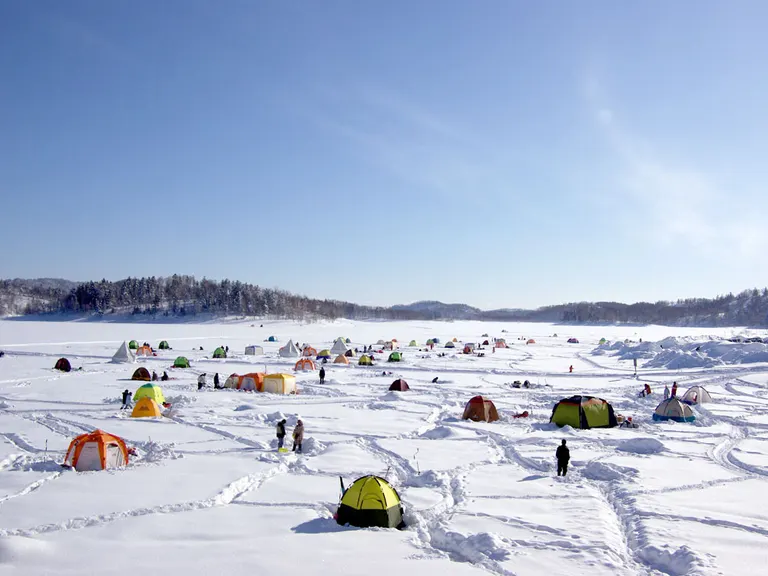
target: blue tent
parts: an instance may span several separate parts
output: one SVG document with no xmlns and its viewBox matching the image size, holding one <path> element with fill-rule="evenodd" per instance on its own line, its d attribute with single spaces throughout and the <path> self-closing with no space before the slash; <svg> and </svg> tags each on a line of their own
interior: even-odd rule
<svg viewBox="0 0 768 576">
<path fill-rule="evenodd" d="M 654 411 L 653 418 L 654 421 L 666 421 L 670 420 L 678 422 L 693 422 L 696 418 L 690 406 L 682 402 L 675 396 L 661 402 Z"/>
</svg>

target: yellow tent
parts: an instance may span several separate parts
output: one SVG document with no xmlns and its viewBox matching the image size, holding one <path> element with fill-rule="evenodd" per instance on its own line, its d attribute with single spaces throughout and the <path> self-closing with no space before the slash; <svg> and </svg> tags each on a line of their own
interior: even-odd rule
<svg viewBox="0 0 768 576">
<path fill-rule="evenodd" d="M 149 417 L 158 417 L 162 416 L 161 408 L 154 400 L 148 397 L 142 397 L 136 404 L 130 416 L 134 418 Z"/>
<path fill-rule="evenodd" d="M 279 394 L 296 394 L 296 379 L 293 375 L 285 374 L 270 374 L 264 376 L 262 391 Z"/>
<path fill-rule="evenodd" d="M 145 384 L 137 389 L 133 397 L 133 401 L 136 402 L 143 398 L 149 398 L 155 401 L 156 403 L 161 404 L 165 403 L 165 399 L 160 387 L 154 384 Z"/>
</svg>

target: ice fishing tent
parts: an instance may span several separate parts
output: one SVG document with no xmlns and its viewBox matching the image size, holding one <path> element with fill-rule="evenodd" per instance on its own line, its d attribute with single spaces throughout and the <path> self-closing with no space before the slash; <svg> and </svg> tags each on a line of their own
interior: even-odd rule
<svg viewBox="0 0 768 576">
<path fill-rule="evenodd" d="M 685 403 L 691 405 L 706 403 L 712 402 L 712 398 L 707 390 L 701 386 L 696 385 L 687 390 L 681 399 Z"/>
<path fill-rule="evenodd" d="M 219 347 L 214 350 L 213 355 L 212 357 L 215 359 L 219 359 L 226 358 L 226 352 L 224 348 L 220 347 Z"/>
<path fill-rule="evenodd" d="M 174 362 L 173 367 L 178 368 L 189 368 L 190 366 L 189 360 L 185 357 L 181 356 L 178 356 Z"/>
<path fill-rule="evenodd" d="M 171 349 L 168 342 L 164 340 L 160 342 L 158 346 L 158 349 L 163 350 L 169 350 Z"/>
<path fill-rule="evenodd" d="M 473 343 L 466 343 L 463 349 L 463 353 L 466 354 L 471 354 L 474 352 L 475 346 Z"/>
<path fill-rule="evenodd" d="M 331 353 L 328 349 L 324 349 L 319 352 L 316 358 L 318 360 L 327 360 L 331 358 Z"/>
<path fill-rule="evenodd" d="M 245 351 L 245 355 L 263 355 L 264 351 L 263 347 L 255 345 L 249 345 L 251 346 L 246 346 Z"/>
<path fill-rule="evenodd" d="M 71 365 L 67 358 L 60 358 L 55 364 L 54 368 L 61 371 L 66 372 L 71 372 Z"/>
<path fill-rule="evenodd" d="M 356 354 L 354 350 L 350 348 L 345 352 L 344 356 L 348 358 L 352 358 L 356 357 Z"/>
<path fill-rule="evenodd" d="M 334 343 L 330 351 L 334 354 L 342 354 L 346 352 L 348 348 L 346 344 L 342 338 L 338 338 Z"/>
<path fill-rule="evenodd" d="M 409 347 L 417 347 L 418 345 L 417 341 L 415 340 L 411 340 L 409 344 Z"/>
<path fill-rule="evenodd" d="M 434 337 L 432 340 L 434 344 L 439 344 L 441 342 L 440 338 Z"/>
<path fill-rule="evenodd" d="M 335 517 L 339 525 L 349 525 L 362 528 L 372 527 L 393 528 L 404 528 L 403 511 L 399 495 L 385 479 L 375 476 L 365 476 L 356 480 L 344 491 Z"/>
<path fill-rule="evenodd" d="M 311 371 L 317 369 L 315 364 L 313 360 L 309 358 L 300 358 L 296 363 L 294 367 L 294 371 Z"/>
<path fill-rule="evenodd" d="M 672 420 L 678 422 L 691 422 L 695 420 L 695 416 L 690 406 L 684 403 L 674 396 L 661 402 L 654 411 L 653 420 L 658 421 L 663 421 Z"/>
<path fill-rule="evenodd" d="M 385 342 L 384 347 L 385 350 L 394 350 L 398 348 L 398 344 L 397 340 L 393 340 Z"/>
<path fill-rule="evenodd" d="M 495 406 L 492 401 L 482 396 L 475 396 L 469 400 L 465 407 L 462 418 L 466 420 L 493 422 L 499 419 L 498 413 Z"/>
<path fill-rule="evenodd" d="M 389 390 L 392 391 L 407 391 L 411 389 L 404 379 L 397 379 L 390 385 Z"/>
<path fill-rule="evenodd" d="M 445 344 L 445 348 L 455 348 L 455 345 L 453 341 L 449 341 Z"/>
<path fill-rule="evenodd" d="M 429 339 L 426 341 L 426 345 L 429 346 L 434 344 L 434 340 L 433 339 Z"/>
<path fill-rule="evenodd" d="M 307 357 L 313 357 L 317 355 L 317 350 L 311 346 L 306 344 L 302 351 L 302 356 Z"/>
<path fill-rule="evenodd" d="M 131 340 L 128 345 L 131 350 L 135 350 L 138 349 L 138 342 L 135 340 Z"/>
<path fill-rule="evenodd" d="M 111 362 L 116 363 L 130 363 L 135 362 L 135 356 L 128 347 L 127 343 L 124 341 L 120 346 L 113 356 Z"/>
<path fill-rule="evenodd" d="M 574 337 L 567 339 L 567 343 L 578 344 L 579 342 L 580 341 L 576 338 Z"/>
<path fill-rule="evenodd" d="M 526 344 L 531 345 L 529 344 L 534 344 L 537 342 L 533 339 L 528 339 L 526 343 Z"/>
<path fill-rule="evenodd" d="M 128 450 L 123 439 L 99 430 L 78 436 L 70 443 L 63 466 L 71 467 L 78 471 L 94 471 L 115 468 L 126 465 L 128 461 Z"/>
<path fill-rule="evenodd" d="M 494 345 L 496 349 L 508 348 L 507 344 L 506 343 L 503 339 L 498 339 Z"/>
<path fill-rule="evenodd" d="M 286 358 L 297 358 L 300 356 L 300 352 L 292 340 L 289 340 L 287 344 L 279 349 L 279 356 Z"/>
<path fill-rule="evenodd" d="M 483 341 L 482 345 L 484 346 L 488 346 L 490 344 L 488 340 L 487 339 Z"/>
<path fill-rule="evenodd" d="M 296 394 L 296 380 L 294 376 L 286 374 L 271 374 L 269 375 L 265 375 L 263 379 L 262 391 L 277 394 Z"/>
<path fill-rule="evenodd" d="M 376 345 L 382 346 L 386 344 L 387 343 L 383 340 L 379 339 L 376 343 Z"/>
<path fill-rule="evenodd" d="M 131 380 L 147 381 L 151 381 L 151 376 L 147 368 L 143 367 L 138 367 L 134 372 L 131 378 Z"/>
<path fill-rule="evenodd" d="M 133 418 L 156 417 L 162 416 L 162 410 L 159 404 L 151 398 L 147 397 L 142 397 L 135 405 L 130 416 Z"/>
<path fill-rule="evenodd" d="M 347 344 L 351 344 L 351 340 L 348 336 L 345 340 L 346 345 Z"/>
<path fill-rule="evenodd" d="M 347 358 L 344 354 L 340 354 L 335 358 L 333 363 L 336 364 L 342 364 L 347 365 L 349 364 L 349 360 Z"/>
<path fill-rule="evenodd" d="M 136 390 L 133 397 L 133 401 L 136 402 L 143 398 L 148 398 L 152 399 L 159 404 L 163 404 L 165 400 L 162 390 L 159 386 L 150 383 L 143 385 Z"/>
<path fill-rule="evenodd" d="M 373 363 L 371 357 L 367 355 L 362 355 L 358 361 L 358 365 L 365 366 L 369 366 L 373 365 Z"/>
<path fill-rule="evenodd" d="M 558 402 L 553 409 L 550 421 L 561 427 L 567 425 L 577 429 L 585 429 L 617 426 L 617 420 L 612 406 L 606 401 L 600 398 L 589 396 L 576 395 Z"/>
<path fill-rule="evenodd" d="M 146 345 L 143 345 L 138 348 L 136 352 L 136 355 L 142 357 L 149 357 L 154 355 L 154 353 L 151 347 Z"/>
<path fill-rule="evenodd" d="M 394 351 L 389 355 L 388 362 L 400 362 L 402 359 L 400 352 Z"/>
<path fill-rule="evenodd" d="M 599 345 L 603 345 L 606 344 L 607 341 L 606 338 L 601 338 L 599 341 Z"/>
<path fill-rule="evenodd" d="M 251 373 L 240 376 L 235 374 L 230 375 L 225 382 L 224 387 L 227 388 L 245 391 L 262 391 L 264 377 L 264 373 Z"/>
<path fill-rule="evenodd" d="M 275 336 L 269 336 L 267 340 L 269 342 L 277 342 L 277 340 Z"/>
</svg>

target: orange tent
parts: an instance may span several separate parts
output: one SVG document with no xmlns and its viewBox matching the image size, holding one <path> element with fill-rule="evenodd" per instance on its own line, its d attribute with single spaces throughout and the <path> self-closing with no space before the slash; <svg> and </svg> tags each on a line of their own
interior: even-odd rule
<svg viewBox="0 0 768 576">
<path fill-rule="evenodd" d="M 493 422 L 499 419 L 498 413 L 495 406 L 492 401 L 481 396 L 474 396 L 466 405 L 462 418 L 477 421 Z"/>
<path fill-rule="evenodd" d="M 230 388 L 247 391 L 262 391 L 263 387 L 264 373 L 250 373 L 241 376 L 234 374 L 227 379 L 224 385 L 226 388 Z"/>
<path fill-rule="evenodd" d="M 495 344 L 495 348 L 508 348 L 507 343 L 502 340 L 497 340 L 497 342 Z"/>
<path fill-rule="evenodd" d="M 344 364 L 348 366 L 349 362 L 347 358 L 344 354 L 339 354 L 335 359 L 333 363 L 338 364 Z"/>
<path fill-rule="evenodd" d="M 67 451 L 64 465 L 74 468 L 78 471 L 89 471 L 102 470 L 127 465 L 128 461 L 128 450 L 123 439 L 100 430 L 78 436 L 71 443 Z"/>
<path fill-rule="evenodd" d="M 527 340 L 526 344 L 534 344 L 537 342 L 533 339 L 528 339 L 530 340 Z"/>
<path fill-rule="evenodd" d="M 307 346 L 302 352 L 302 356 L 307 357 L 313 357 L 317 355 L 317 350 L 310 346 Z"/>
<path fill-rule="evenodd" d="M 314 362 L 311 358 L 302 358 L 296 362 L 294 369 L 296 371 L 304 371 L 317 370 L 316 366 Z"/>
<path fill-rule="evenodd" d="M 138 356 L 153 356 L 153 352 L 150 346 L 142 346 L 137 349 L 136 354 Z"/>
</svg>

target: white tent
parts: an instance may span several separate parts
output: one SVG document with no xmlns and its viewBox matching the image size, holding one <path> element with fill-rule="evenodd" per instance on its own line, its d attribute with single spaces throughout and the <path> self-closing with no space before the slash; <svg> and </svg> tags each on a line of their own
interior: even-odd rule
<svg viewBox="0 0 768 576">
<path fill-rule="evenodd" d="M 297 358 L 300 356 L 300 352 L 294 343 L 290 340 L 284 347 L 280 348 L 279 353 L 280 356 L 286 358 Z"/>
<path fill-rule="evenodd" d="M 682 397 L 682 401 L 689 404 L 698 404 L 712 402 L 712 399 L 708 391 L 704 388 L 698 385 L 690 388 Z"/>
<path fill-rule="evenodd" d="M 343 339 L 340 337 L 338 337 L 330 351 L 334 354 L 343 354 L 347 352 L 348 348 L 346 344 Z"/>
<path fill-rule="evenodd" d="M 255 345 L 250 345 L 245 348 L 245 355 L 263 355 L 264 353 L 263 347 Z"/>
<path fill-rule="evenodd" d="M 111 361 L 114 363 L 131 363 L 136 361 L 135 356 L 131 350 L 128 347 L 127 343 L 124 341 L 113 356 Z"/>
</svg>

